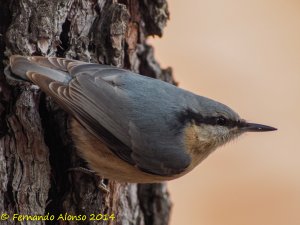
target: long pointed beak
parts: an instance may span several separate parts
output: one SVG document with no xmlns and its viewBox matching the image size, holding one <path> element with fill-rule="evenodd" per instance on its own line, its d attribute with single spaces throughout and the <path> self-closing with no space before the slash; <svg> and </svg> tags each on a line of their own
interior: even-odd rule
<svg viewBox="0 0 300 225">
<path fill-rule="evenodd" d="M 248 123 L 246 122 L 243 127 L 242 129 L 247 132 L 259 132 L 274 131 L 278 129 L 270 126 L 260 124 L 252 123 Z"/>
</svg>

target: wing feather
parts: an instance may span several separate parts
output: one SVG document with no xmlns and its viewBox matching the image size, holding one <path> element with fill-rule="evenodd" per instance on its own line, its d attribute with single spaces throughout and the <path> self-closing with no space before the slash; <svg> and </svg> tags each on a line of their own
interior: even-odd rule
<svg viewBox="0 0 300 225">
<path fill-rule="evenodd" d="M 183 135 L 181 132 L 173 131 L 170 124 L 175 123 L 174 110 L 182 110 L 182 104 L 178 99 L 179 94 L 177 93 L 179 89 L 165 83 L 138 75 L 126 70 L 104 65 L 83 63 L 76 61 L 51 58 L 48 63 L 42 58 L 38 58 L 33 60 L 48 68 L 55 68 L 61 71 L 65 71 L 73 78 L 67 83 L 58 81 L 47 74 L 43 74 L 43 72 L 50 72 L 46 69 L 42 69 L 32 72 L 27 72 L 27 77 L 40 87 L 44 91 L 55 99 L 64 109 L 70 113 L 88 130 L 99 139 L 106 143 L 110 150 L 122 159 L 146 172 L 163 176 L 168 176 L 180 173 L 186 169 L 191 161 L 190 157 L 184 150 L 183 136 L 177 139 L 176 135 Z"/>
</svg>

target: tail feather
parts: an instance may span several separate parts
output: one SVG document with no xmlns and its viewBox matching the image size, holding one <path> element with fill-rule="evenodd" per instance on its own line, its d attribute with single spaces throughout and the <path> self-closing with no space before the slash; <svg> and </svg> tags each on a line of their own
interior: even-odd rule
<svg viewBox="0 0 300 225">
<path fill-rule="evenodd" d="M 71 75 L 67 72 L 69 63 L 77 62 L 75 60 L 63 59 L 64 58 L 49 57 L 49 58 L 38 56 L 26 56 L 14 55 L 10 57 L 10 70 L 16 75 L 25 80 L 30 80 L 30 77 L 27 76 L 28 72 L 32 72 L 44 75 L 44 76 L 56 81 L 61 82 L 67 84 L 71 79 Z"/>
</svg>

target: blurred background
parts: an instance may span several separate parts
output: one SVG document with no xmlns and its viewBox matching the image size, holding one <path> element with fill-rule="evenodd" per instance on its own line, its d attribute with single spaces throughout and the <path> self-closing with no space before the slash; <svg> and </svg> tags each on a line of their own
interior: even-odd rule
<svg viewBox="0 0 300 225">
<path fill-rule="evenodd" d="M 149 41 L 155 46 L 156 57 L 164 67 L 173 66 L 175 77 L 181 87 L 222 102 L 233 108 L 244 118 L 250 121 L 274 126 L 280 129 L 276 132 L 246 134 L 233 142 L 220 148 L 189 174 L 177 180 L 169 182 L 169 188 L 174 205 L 172 214 L 171 225 L 300 225 L 300 54 L 300 2 L 296 0 L 209 0 L 191 0 L 181 1 L 169 0 L 171 17 L 162 39 L 156 38 Z"/>
</svg>

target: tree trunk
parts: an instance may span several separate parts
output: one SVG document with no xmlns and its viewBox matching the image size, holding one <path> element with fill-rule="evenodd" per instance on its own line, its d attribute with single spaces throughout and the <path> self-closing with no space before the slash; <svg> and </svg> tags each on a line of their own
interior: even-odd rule
<svg viewBox="0 0 300 225">
<path fill-rule="evenodd" d="M 0 216 L 0 224 L 116 224 L 159 225 L 168 224 L 170 209 L 170 201 L 165 184 L 122 184 L 106 180 L 109 190 L 108 194 L 98 188 L 99 178 L 71 168 L 86 167 L 86 163 L 78 157 L 68 131 L 68 116 L 48 97 L 35 86 L 27 82 L 6 81 L 2 72 L 0 83 Z M 160 0 L 33 0 L 0 0 L 0 66 L 2 71 L 7 64 L 8 57 L 13 54 L 30 55 L 58 56 L 113 65 L 129 69 L 142 74 L 174 83 L 170 69 L 162 70 L 154 58 L 152 47 L 146 44 L 146 38 L 150 35 L 161 35 L 169 15 L 166 0 Z M 81 222 L 71 216 L 81 216 Z M 46 215 L 42 218 L 30 217 L 38 215 Z"/>
</svg>

